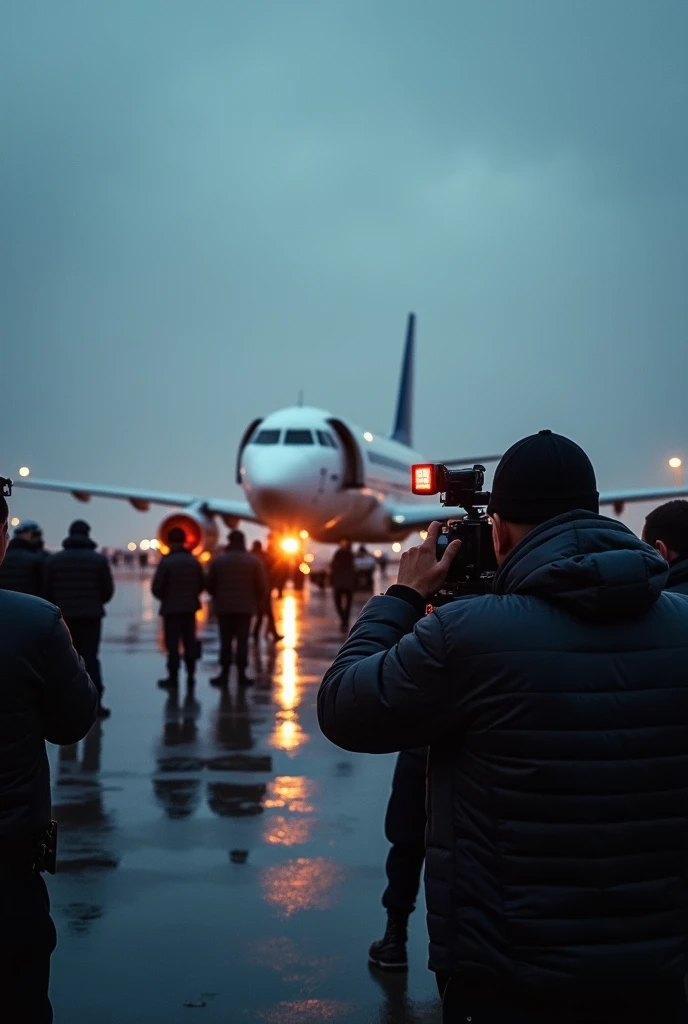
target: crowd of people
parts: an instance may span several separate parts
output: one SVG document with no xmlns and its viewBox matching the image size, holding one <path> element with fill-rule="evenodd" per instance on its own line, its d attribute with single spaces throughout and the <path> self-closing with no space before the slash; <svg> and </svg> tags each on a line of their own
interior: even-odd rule
<svg viewBox="0 0 688 1024">
<path fill-rule="evenodd" d="M 544 430 L 511 447 L 498 465 L 488 508 L 498 569 L 488 592 L 431 607 L 461 544 L 455 540 L 437 562 L 438 522 L 430 525 L 426 541 L 402 555 L 396 584 L 367 604 L 323 679 L 318 696 L 318 717 L 323 734 L 346 751 L 398 754 L 385 826 L 388 840 L 385 935 L 370 946 L 370 963 L 382 970 L 407 969 L 407 924 L 416 904 L 424 863 L 430 954 L 447 1024 L 688 1024 L 685 982 L 688 928 L 688 501 L 672 500 L 648 514 L 641 539 L 617 521 L 601 516 L 594 470 L 584 451 L 566 438 Z M 0 614 L 4 677 L 0 692 L 0 977 L 6 1019 L 47 1024 L 53 1019 L 47 989 L 55 934 L 42 872 L 53 870 L 49 775 L 45 741 L 71 745 L 84 737 L 104 709 L 98 650 L 101 621 L 114 590 L 108 560 L 96 551 L 87 522 L 74 521 L 59 553 L 46 554 L 37 523 L 21 522 L 8 544 L 8 503 L 0 497 Z M 279 639 L 272 612 L 270 562 L 258 541 L 249 553 L 243 533 L 235 529 L 206 572 L 185 546 L 185 533 L 173 530 L 151 585 L 160 603 L 168 661 L 163 687 L 175 692 L 183 657 L 189 690 L 201 652 L 194 624 L 204 590 L 212 596 L 220 634 L 220 671 L 211 684 L 226 689 L 235 663 L 241 690 L 252 684 L 247 669 L 250 634 Z M 332 581 L 342 630 L 348 630 L 355 576 L 351 544 L 343 540 L 332 562 Z"/>
</svg>

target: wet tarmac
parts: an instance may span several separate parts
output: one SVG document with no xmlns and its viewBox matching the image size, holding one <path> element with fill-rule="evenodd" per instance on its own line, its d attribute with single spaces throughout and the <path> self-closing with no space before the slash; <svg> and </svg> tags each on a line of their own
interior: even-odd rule
<svg viewBox="0 0 688 1024">
<path fill-rule="evenodd" d="M 284 641 L 275 647 L 263 642 L 253 667 L 257 685 L 239 696 L 233 679 L 228 696 L 207 685 L 217 668 L 217 632 L 205 614 L 202 624 L 203 656 L 194 699 L 174 698 L 155 686 L 165 669 L 159 647 L 157 605 L 150 596 L 149 578 L 122 577 L 105 626 L 102 662 L 112 718 L 96 726 L 79 747 L 50 749 L 55 811 L 61 826 L 60 871 L 49 883 L 60 942 L 53 958 L 52 994 L 57 1024 L 176 1024 L 183 1022 L 281 1024 L 435 1024 L 439 1019 L 434 978 L 428 971 L 423 902 L 410 922 L 410 974 L 386 976 L 368 969 L 367 947 L 385 928 L 380 900 L 387 847 L 381 830 L 394 757 L 348 754 L 331 745 L 317 730 L 316 697 L 320 677 L 341 642 L 329 592 L 287 593 L 274 605 Z"/>
</svg>

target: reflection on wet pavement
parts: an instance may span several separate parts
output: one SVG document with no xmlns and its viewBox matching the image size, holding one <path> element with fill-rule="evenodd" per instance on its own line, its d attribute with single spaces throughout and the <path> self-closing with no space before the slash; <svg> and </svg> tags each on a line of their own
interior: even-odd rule
<svg viewBox="0 0 688 1024">
<path fill-rule="evenodd" d="M 248 691 L 217 691 L 208 685 L 218 654 L 217 630 L 205 606 L 199 618 L 204 656 L 194 695 L 162 693 L 154 684 L 164 666 L 159 649 L 159 621 L 146 578 L 122 578 L 106 627 L 102 658 L 112 719 L 96 725 L 82 745 L 50 750 L 55 813 L 61 824 L 60 869 L 50 886 L 60 940 L 54 959 L 52 990 L 58 1024 L 178 1023 L 193 1017 L 195 1003 L 204 1021 L 231 1024 L 235 1021 L 299 1024 L 334 1021 L 346 1024 L 435 1024 L 439 1019 L 434 980 L 426 970 L 427 946 L 422 910 L 412 920 L 409 977 L 385 977 L 368 970 L 367 947 L 385 927 L 380 903 L 386 847 L 382 826 L 393 758 L 349 755 L 328 744 L 317 729 L 316 698 L 319 680 L 341 641 L 329 594 L 287 594 L 275 606 L 283 642 L 254 649 L 252 671 L 257 684 Z"/>
</svg>

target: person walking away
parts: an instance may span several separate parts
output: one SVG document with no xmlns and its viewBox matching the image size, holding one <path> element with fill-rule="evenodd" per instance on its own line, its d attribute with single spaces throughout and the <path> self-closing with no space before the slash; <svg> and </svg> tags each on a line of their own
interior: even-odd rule
<svg viewBox="0 0 688 1024">
<path fill-rule="evenodd" d="M 73 645 L 58 608 L 39 598 L 3 589 L 0 593 L 0 657 L 3 665 L 0 692 L 0 983 L 3 1021 L 30 1024 L 52 1024 L 53 1014 L 49 999 L 50 958 L 56 943 L 56 930 L 50 914 L 49 894 L 41 873 L 52 868 L 41 846 L 50 829 L 51 801 L 49 766 L 45 743 L 72 745 L 85 737 L 96 720 L 99 697 Z M 0 563 L 7 549 L 8 506 L 4 497 L 0 497 Z"/>
<path fill-rule="evenodd" d="M 685 655 L 688 609 L 684 595 L 664 590 L 669 570 L 663 558 L 618 521 L 601 516 L 593 466 L 581 448 L 565 437 L 544 430 L 513 445 L 498 464 L 488 510 L 498 568 L 491 593 L 447 604 L 426 615 L 426 607 L 440 588 L 461 542 L 453 542 L 439 563 L 435 556 L 440 523 L 432 523 L 425 542 L 402 555 L 397 585 L 368 603 L 320 686 L 317 715 L 326 737 L 347 750 L 377 753 L 428 745 L 428 820 L 425 877 L 431 965 L 443 995 L 443 1021 L 509 1024 L 684 1024 L 688 1019 L 684 981 L 688 932 L 688 678 Z"/>
<path fill-rule="evenodd" d="M 163 557 L 157 567 L 151 586 L 153 595 L 160 601 L 160 614 L 163 618 L 168 675 L 166 679 L 158 681 L 161 688 L 177 689 L 180 664 L 180 643 L 183 648 L 188 690 L 192 692 L 195 682 L 195 668 L 198 655 L 198 643 L 196 635 L 196 613 L 201 606 L 200 596 L 205 587 L 205 574 L 199 562 L 185 547 L 185 532 L 177 527 L 169 531 L 169 553 Z"/>
<path fill-rule="evenodd" d="M 264 549 L 260 540 L 255 540 L 252 545 L 251 553 L 260 560 L 263 566 L 267 583 L 265 595 L 262 605 L 257 614 L 253 628 L 253 638 L 256 643 L 259 641 L 261 628 L 264 618 L 266 622 L 266 636 L 276 643 L 284 638 L 277 632 L 272 605 L 272 588 L 270 584 L 272 578 L 271 567 L 271 561 L 268 551 Z"/>
<path fill-rule="evenodd" d="M 407 970 L 407 926 L 409 917 L 415 909 L 425 856 L 426 811 L 425 807 L 426 785 L 427 747 L 403 750 L 398 754 L 392 782 L 392 789 L 385 818 L 385 836 L 391 845 L 386 862 L 387 885 L 382 898 L 382 903 L 387 912 L 387 926 L 383 938 L 372 943 L 369 952 L 369 962 L 378 968 L 395 971 Z"/>
<path fill-rule="evenodd" d="M 258 558 L 246 551 L 244 534 L 237 529 L 229 533 L 227 550 L 211 563 L 208 575 L 207 590 L 212 595 L 220 633 L 221 646 L 220 659 L 221 672 L 210 681 L 212 686 L 227 687 L 229 680 L 229 674 L 234 657 L 232 647 L 236 640 L 236 660 L 239 676 L 239 687 L 250 686 L 254 681 L 247 675 L 249 633 L 252 619 L 263 605 L 268 586 L 263 564 Z"/>
<path fill-rule="evenodd" d="M 335 606 L 339 617 L 342 633 L 348 633 L 351 608 L 356 580 L 356 574 L 354 556 L 350 540 L 344 537 L 340 542 L 339 546 L 333 557 L 330 569 L 331 583 L 333 590 Z"/>
<path fill-rule="evenodd" d="M 76 520 L 70 525 L 68 537 L 62 543 L 63 550 L 50 555 L 45 561 L 45 597 L 60 608 L 76 649 L 83 658 L 88 672 L 100 696 L 99 717 L 108 718 L 111 711 L 102 705 L 103 688 L 99 651 L 105 606 L 114 596 L 114 585 L 109 563 L 105 556 L 97 552 L 97 546 L 90 538 L 90 525 L 82 520 Z"/>
<path fill-rule="evenodd" d="M 0 567 L 0 589 L 29 594 L 39 597 L 43 595 L 43 581 L 44 563 L 43 558 L 35 548 L 33 539 L 36 532 L 41 536 L 39 524 L 32 520 L 24 520 L 15 529 L 13 538 L 8 544 L 3 563 Z"/>
<path fill-rule="evenodd" d="M 669 575 L 666 589 L 683 594 L 688 595 L 688 500 L 676 499 L 666 503 L 650 512 L 645 521 L 642 537 L 652 547 L 656 549 L 669 565 Z"/>
</svg>

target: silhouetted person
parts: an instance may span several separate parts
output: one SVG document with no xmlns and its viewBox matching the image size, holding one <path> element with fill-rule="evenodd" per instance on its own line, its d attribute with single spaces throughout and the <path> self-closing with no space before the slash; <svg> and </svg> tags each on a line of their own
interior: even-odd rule
<svg viewBox="0 0 688 1024">
<path fill-rule="evenodd" d="M 384 937 L 371 945 L 369 952 L 370 963 L 385 970 L 407 970 L 407 925 L 409 916 L 415 909 L 425 856 L 427 747 L 401 751 L 398 755 L 392 783 L 392 792 L 388 803 L 385 821 L 385 835 L 391 845 L 386 862 L 387 885 L 382 900 L 388 919 Z"/>
<path fill-rule="evenodd" d="M 669 563 L 670 571 L 666 589 L 679 593 L 688 595 L 688 501 L 681 499 L 675 499 L 653 510 L 646 518 L 642 536 L 645 541 L 658 551 L 661 556 Z"/>
<path fill-rule="evenodd" d="M 50 826 L 51 810 L 50 776 L 45 740 L 62 745 L 74 744 L 86 735 L 96 719 L 98 694 L 72 644 L 58 608 L 34 596 L 2 590 L 0 596 L 0 808 L 0 1014 L 3 1021 L 31 1024 L 50 1024 L 53 1018 L 48 993 L 50 959 L 57 938 L 50 914 L 48 893 L 41 875 L 40 847 L 41 835 Z M 0 496 L 0 562 L 7 548 L 8 503 Z"/>
<path fill-rule="evenodd" d="M 44 559 L 48 557 L 50 552 L 46 549 L 42 530 L 39 524 L 34 522 L 33 525 L 34 527 L 28 539 L 32 549 Z"/>
<path fill-rule="evenodd" d="M 253 680 L 247 676 L 248 646 L 251 620 L 263 606 L 268 585 L 263 564 L 259 559 L 246 551 L 244 533 L 234 529 L 229 535 L 229 542 L 224 553 L 212 562 L 208 574 L 207 590 L 213 596 L 215 613 L 217 617 L 221 643 L 220 662 L 221 670 L 218 676 L 211 680 L 211 684 L 217 686 L 228 686 L 230 669 L 234 658 L 232 647 L 236 640 L 236 662 L 238 669 L 240 686 L 252 685 Z"/>
<path fill-rule="evenodd" d="M 340 541 L 339 548 L 335 553 L 331 562 L 330 573 L 334 597 L 335 606 L 340 619 L 341 631 L 344 633 L 348 632 L 352 601 L 356 582 L 356 575 L 355 562 L 350 540 L 345 538 Z"/>
<path fill-rule="evenodd" d="M 565 437 L 543 430 L 512 445 L 497 466 L 488 507 L 497 568 L 490 593 L 425 611 L 444 581 L 461 543 L 455 540 L 438 563 L 435 550 L 441 524 L 431 523 L 426 541 L 402 555 L 397 584 L 369 602 L 325 677 L 318 698 L 318 716 L 325 735 L 344 749 L 373 754 L 429 745 L 425 884 L 431 963 L 443 993 L 443 1021 L 509 1024 L 631 1024 L 676 1024 L 688 1020 L 684 981 L 688 935 L 686 855 L 688 836 L 688 675 L 685 668 L 688 607 L 685 596 L 665 590 L 669 569 L 663 558 L 620 523 L 600 515 L 594 468 L 581 448 Z"/>
<path fill-rule="evenodd" d="M 24 520 L 15 528 L 13 539 L 9 542 L 3 563 L 0 567 L 0 589 L 13 591 L 43 597 L 43 583 L 44 561 L 34 544 L 34 536 L 37 532 L 41 536 L 39 524 L 32 520 Z"/>
<path fill-rule="evenodd" d="M 98 691 L 100 699 L 99 717 L 109 717 L 110 711 L 102 705 L 103 686 L 100 662 L 98 657 L 105 606 L 113 597 L 114 585 L 108 559 L 97 551 L 97 546 L 90 538 L 90 525 L 82 520 L 76 520 L 70 525 L 68 537 L 62 543 L 63 550 L 50 555 L 45 561 L 45 597 L 61 609 L 76 649 L 83 658 L 90 676 Z"/>
<path fill-rule="evenodd" d="M 198 643 L 196 635 L 196 613 L 201 606 L 200 596 L 205 586 L 205 575 L 199 561 L 185 548 L 185 534 L 181 528 L 173 528 L 169 534 L 168 540 L 170 552 L 161 559 L 152 582 L 152 593 L 161 602 L 159 615 L 163 616 L 168 676 L 158 684 L 165 688 L 177 688 L 180 663 L 180 643 L 183 648 L 189 690 L 193 687 L 195 679 L 195 667 L 198 655 Z"/>
<path fill-rule="evenodd" d="M 264 567 L 267 584 L 263 603 L 256 616 L 253 628 L 253 638 L 258 643 L 262 623 L 265 618 L 266 624 L 266 636 L 276 642 L 284 638 L 277 632 L 272 605 L 272 589 L 270 585 L 272 560 L 268 551 L 263 549 L 260 539 L 252 543 L 251 553 L 260 560 Z"/>
</svg>

